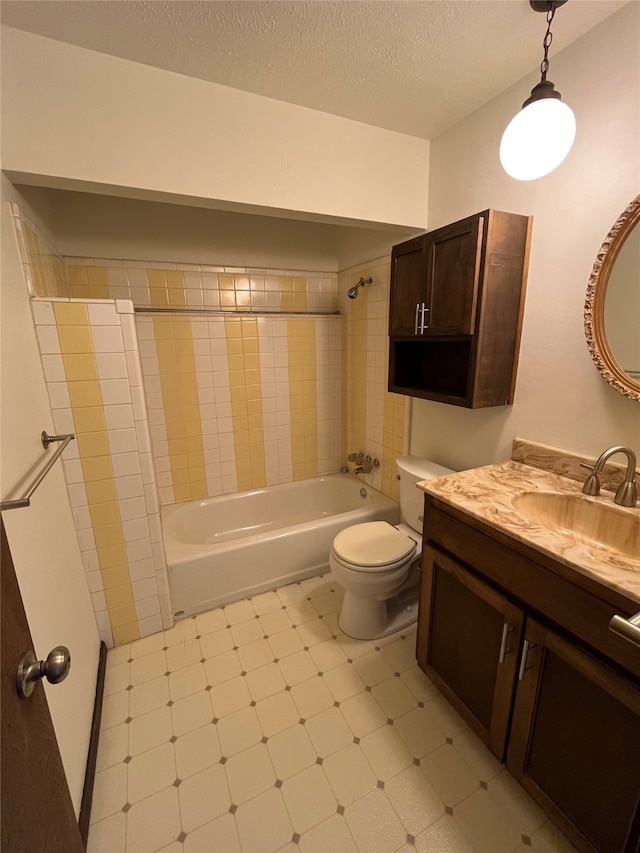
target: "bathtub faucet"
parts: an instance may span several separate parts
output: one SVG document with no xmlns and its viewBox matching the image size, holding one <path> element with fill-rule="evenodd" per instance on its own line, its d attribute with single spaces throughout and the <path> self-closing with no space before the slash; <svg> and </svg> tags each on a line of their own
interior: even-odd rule
<svg viewBox="0 0 640 853">
<path fill-rule="evenodd" d="M 369 474 L 374 468 L 378 468 L 380 464 L 378 459 L 374 459 L 369 455 L 365 456 L 363 451 L 356 453 L 352 453 L 348 455 L 348 461 L 355 462 L 357 466 L 353 471 L 354 474 Z"/>
</svg>

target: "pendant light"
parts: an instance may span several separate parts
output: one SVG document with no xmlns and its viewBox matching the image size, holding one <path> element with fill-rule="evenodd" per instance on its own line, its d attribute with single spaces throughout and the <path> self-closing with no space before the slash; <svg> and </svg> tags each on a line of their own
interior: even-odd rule
<svg viewBox="0 0 640 853">
<path fill-rule="evenodd" d="M 500 159 L 503 167 L 510 176 L 519 180 L 534 180 L 550 173 L 564 160 L 573 144 L 576 128 L 575 117 L 569 106 L 562 102 L 560 93 L 556 91 L 552 82 L 546 79 L 549 66 L 548 53 L 552 40 L 551 25 L 557 8 L 568 0 L 530 0 L 531 8 L 538 12 L 546 12 L 547 29 L 543 42 L 544 56 L 541 65 L 541 81 L 533 89 L 530 96 L 524 103 L 522 109 L 511 121 L 504 132 L 500 147 Z"/>
</svg>

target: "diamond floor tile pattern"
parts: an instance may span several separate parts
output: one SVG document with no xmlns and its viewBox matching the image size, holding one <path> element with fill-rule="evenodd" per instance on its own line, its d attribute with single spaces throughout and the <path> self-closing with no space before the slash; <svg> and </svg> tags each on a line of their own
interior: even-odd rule
<svg viewBox="0 0 640 853">
<path fill-rule="evenodd" d="M 175 628 L 109 651 L 88 853 L 356 853 L 568 853 L 572 846 L 487 750 L 415 664 L 415 627 L 376 641 L 358 641 L 344 635 L 337 626 L 342 594 L 328 574 L 231 604 L 177 623 Z"/>
</svg>

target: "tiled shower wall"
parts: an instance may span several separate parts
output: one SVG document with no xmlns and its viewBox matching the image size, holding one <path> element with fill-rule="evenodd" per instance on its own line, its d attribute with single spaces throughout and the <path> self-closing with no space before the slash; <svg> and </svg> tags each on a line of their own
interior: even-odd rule
<svg viewBox="0 0 640 853">
<path fill-rule="evenodd" d="M 137 321 L 155 464 L 162 503 L 196 500 L 224 493 L 246 490 L 313 477 L 339 469 L 343 455 L 340 443 L 341 409 L 342 318 L 338 316 L 311 317 L 291 316 L 230 317 L 212 314 L 208 316 L 137 315 Z"/>
<path fill-rule="evenodd" d="M 173 625 L 159 515 L 158 501 L 132 305 L 128 302 L 47 299 L 35 298 L 31 303 L 56 432 L 76 434 L 63 456 L 63 465 L 83 562 L 100 635 L 108 646 L 119 645 Z"/>
<path fill-rule="evenodd" d="M 409 452 L 410 398 L 388 392 L 388 358 L 389 350 L 388 327 L 390 264 L 387 257 L 341 272 L 337 280 L 341 312 L 346 318 L 345 386 L 349 389 L 346 395 L 346 453 L 362 451 L 380 461 L 380 467 L 361 477 L 386 495 L 398 501 L 398 484 L 396 478 L 395 459 Z M 359 287 L 357 299 L 347 299 L 346 293 L 361 279 L 372 278 L 372 285 Z"/>
<path fill-rule="evenodd" d="M 65 257 L 65 262 L 70 291 L 69 295 L 76 298 L 130 299 L 137 308 L 210 310 L 214 311 L 324 313 L 338 312 L 337 279 L 335 273 L 162 263 L 149 261 L 81 258 Z"/>
</svg>

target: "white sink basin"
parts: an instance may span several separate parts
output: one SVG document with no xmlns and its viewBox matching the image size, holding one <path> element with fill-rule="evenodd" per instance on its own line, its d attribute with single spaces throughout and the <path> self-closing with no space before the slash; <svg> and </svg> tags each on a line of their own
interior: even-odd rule
<svg viewBox="0 0 640 853">
<path fill-rule="evenodd" d="M 584 496 L 549 492 L 525 492 L 513 497 L 512 503 L 517 512 L 536 524 L 555 532 L 563 533 L 584 544 L 598 546 L 634 560 L 640 560 L 640 514 L 632 510 L 628 510 Z"/>
</svg>

